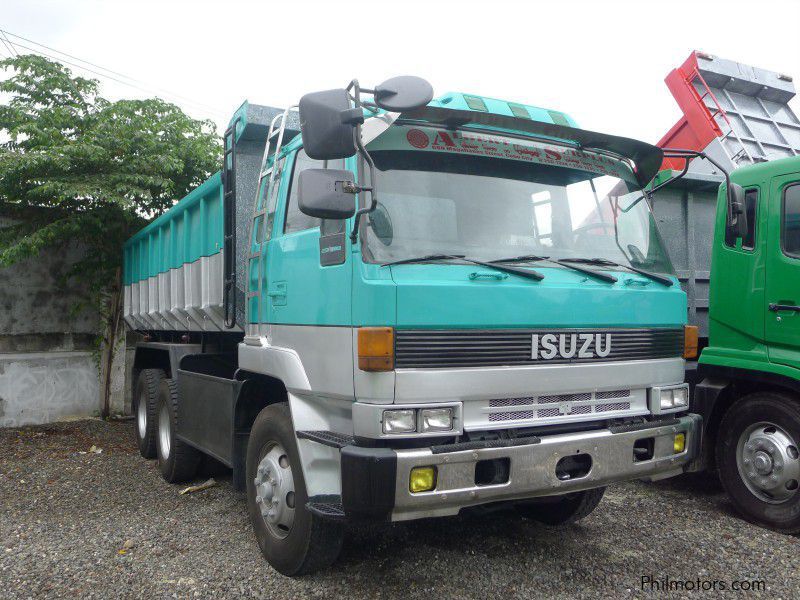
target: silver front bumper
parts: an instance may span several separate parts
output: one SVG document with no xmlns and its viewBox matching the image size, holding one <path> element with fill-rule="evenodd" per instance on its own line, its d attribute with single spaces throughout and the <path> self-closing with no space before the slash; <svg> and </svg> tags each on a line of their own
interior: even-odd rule
<svg viewBox="0 0 800 600">
<path fill-rule="evenodd" d="M 429 448 L 397 451 L 395 504 L 392 513 L 392 521 L 457 514 L 461 508 L 491 502 L 561 494 L 604 486 L 614 482 L 636 479 L 659 479 L 681 474 L 684 466 L 696 457 L 701 431 L 701 416 L 689 414 L 679 418 L 677 423 L 632 431 L 607 429 L 542 437 L 539 443 L 506 447 L 474 449 L 435 453 Z M 475 474 L 477 461 L 509 458 L 510 468 L 508 482 L 492 485 L 475 485 Z M 556 475 L 556 465 L 563 457 L 587 453 L 592 461 L 589 473 L 577 478 L 562 481 Z M 437 470 L 436 488 L 431 492 L 413 493 L 409 491 L 410 470 L 417 466 L 435 466 Z M 646 438 L 654 438 L 654 448 L 652 460 L 634 461 L 634 442 Z M 673 450 L 674 435 L 681 432 L 686 434 L 686 449 L 677 455 Z"/>
</svg>

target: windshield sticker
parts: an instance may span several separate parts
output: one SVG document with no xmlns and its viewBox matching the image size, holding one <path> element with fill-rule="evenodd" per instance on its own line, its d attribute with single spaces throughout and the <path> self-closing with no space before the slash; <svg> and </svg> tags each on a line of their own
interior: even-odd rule
<svg viewBox="0 0 800 600">
<path fill-rule="evenodd" d="M 413 150 L 433 152 L 441 152 L 515 160 L 582 170 L 631 180 L 633 175 L 630 165 L 606 155 L 582 151 L 564 146 L 471 132 L 441 130 L 429 128 L 414 128 L 393 126 L 369 144 L 368 149 L 372 151 L 391 150 Z"/>
</svg>

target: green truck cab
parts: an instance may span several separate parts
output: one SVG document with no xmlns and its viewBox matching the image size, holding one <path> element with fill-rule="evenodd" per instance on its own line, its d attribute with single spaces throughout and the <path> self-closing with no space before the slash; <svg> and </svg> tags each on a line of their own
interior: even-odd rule
<svg viewBox="0 0 800 600">
<path fill-rule="evenodd" d="M 731 174 L 731 181 L 744 188 L 747 219 L 746 232 L 737 236 L 727 224 L 728 210 L 723 186 L 719 192 L 713 242 L 709 299 L 709 345 L 702 350 L 698 367 L 698 382 L 693 399 L 693 409 L 705 417 L 706 456 L 714 455 L 722 483 L 739 510 L 754 521 L 791 534 L 800 531 L 800 351 L 800 158 L 786 158 L 739 168 Z"/>
</svg>

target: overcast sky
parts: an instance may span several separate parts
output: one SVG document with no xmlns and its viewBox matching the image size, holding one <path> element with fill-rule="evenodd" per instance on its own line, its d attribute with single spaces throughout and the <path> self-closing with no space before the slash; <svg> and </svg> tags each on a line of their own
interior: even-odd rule
<svg viewBox="0 0 800 600">
<path fill-rule="evenodd" d="M 304 92 L 343 86 L 355 76 L 366 86 L 398 74 L 418 74 L 432 82 L 437 95 L 449 91 L 461 91 L 561 110 L 570 114 L 583 127 L 656 142 L 681 115 L 662 80 L 695 49 L 794 76 L 800 82 L 800 1 L 668 1 L 565 0 L 548 2 L 410 0 L 385 2 L 287 0 L 282 2 L 231 0 L 217 2 L 166 0 L 2 0 L 0 28 L 139 80 L 139 86 L 171 92 L 160 95 L 182 106 L 191 116 L 215 119 L 221 128 L 243 100 L 279 106 L 295 103 Z M 110 99 L 151 95 L 103 78 L 103 94 Z M 20 52 L 30 43 L 12 37 Z M 793 110 L 800 114 L 800 102 L 793 100 Z"/>
</svg>

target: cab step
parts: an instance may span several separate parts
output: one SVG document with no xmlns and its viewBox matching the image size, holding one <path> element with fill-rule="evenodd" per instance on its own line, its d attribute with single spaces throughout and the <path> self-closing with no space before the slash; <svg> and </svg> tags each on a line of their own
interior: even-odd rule
<svg viewBox="0 0 800 600">
<path fill-rule="evenodd" d="M 313 514 L 323 519 L 329 520 L 340 521 L 344 520 L 346 516 L 342 506 L 341 496 L 337 495 L 318 495 L 310 498 L 306 505 L 307 510 Z"/>
<path fill-rule="evenodd" d="M 297 439 L 307 439 L 328 446 L 340 449 L 346 446 L 355 445 L 355 437 L 329 431 L 316 430 L 314 431 L 297 431 Z"/>
</svg>

